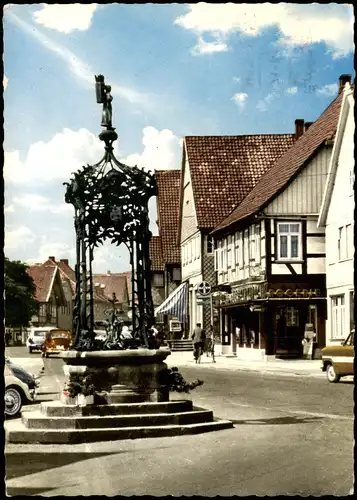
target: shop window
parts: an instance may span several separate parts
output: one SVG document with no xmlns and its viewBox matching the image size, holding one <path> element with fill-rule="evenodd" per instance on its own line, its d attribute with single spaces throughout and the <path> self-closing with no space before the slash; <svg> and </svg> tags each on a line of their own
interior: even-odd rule
<svg viewBox="0 0 357 500">
<path fill-rule="evenodd" d="M 301 223 L 297 223 L 278 223 L 278 237 L 277 241 L 278 245 L 278 260 L 301 260 Z"/>
<path fill-rule="evenodd" d="M 286 326 L 299 326 L 299 310 L 293 307 L 288 307 L 287 306 L 285 315 L 286 317 Z"/>
<path fill-rule="evenodd" d="M 344 332 L 345 318 L 345 295 L 344 294 L 331 297 L 331 339 L 343 339 L 347 332 Z"/>
</svg>

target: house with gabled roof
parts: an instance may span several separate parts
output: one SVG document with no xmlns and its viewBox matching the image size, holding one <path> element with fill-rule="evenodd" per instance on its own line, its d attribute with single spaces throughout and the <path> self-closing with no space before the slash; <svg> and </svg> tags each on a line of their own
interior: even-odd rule
<svg viewBox="0 0 357 500">
<path fill-rule="evenodd" d="M 317 224 L 327 177 L 341 107 L 343 86 L 346 81 L 346 74 L 340 78 L 340 91 L 336 98 L 314 123 L 296 119 L 296 140 L 286 153 L 271 165 L 241 202 L 212 232 L 216 242 L 216 268 L 218 284 L 230 286 L 230 293 L 225 294 L 219 303 L 220 331 L 234 353 L 241 357 L 264 357 L 270 355 L 280 357 L 302 357 L 305 333 L 314 339 L 316 358 L 325 342 L 326 297 L 325 262 L 325 231 Z"/>
<path fill-rule="evenodd" d="M 217 317 L 212 314 L 213 310 L 209 301 L 200 298 L 197 288 L 201 282 L 206 282 L 213 288 L 216 284 L 216 276 L 214 264 L 214 241 L 210 233 L 244 198 L 274 161 L 285 153 L 294 143 L 294 134 L 259 134 L 261 135 L 223 136 L 186 136 L 183 141 L 179 220 L 178 224 L 177 241 L 181 248 L 182 281 L 188 285 L 189 322 L 188 329 L 192 331 L 198 321 L 207 330 L 212 323 L 215 327 Z"/>
<path fill-rule="evenodd" d="M 355 128 L 354 117 L 354 87 L 346 83 L 341 108 L 323 199 L 318 221 L 318 228 L 325 228 L 326 248 L 326 278 L 327 300 L 326 344 L 337 344 L 346 339 L 355 324 L 354 311 L 355 304 L 354 293 L 354 211 L 355 207 L 354 188 L 354 132 Z"/>
<path fill-rule="evenodd" d="M 155 172 L 157 187 L 157 223 L 159 235 L 153 236 L 150 242 L 150 256 L 152 264 L 152 277 L 153 295 L 156 319 L 158 323 L 163 323 L 167 329 L 169 325 L 169 319 L 176 318 L 185 323 L 186 309 L 184 304 L 185 296 L 185 291 L 178 289 L 181 282 L 181 261 L 180 248 L 177 242 L 177 230 L 179 214 L 179 201 L 181 170 L 160 170 Z"/>
<path fill-rule="evenodd" d="M 128 314 L 130 307 L 127 279 L 127 276 L 121 273 L 112 273 L 108 270 L 107 273 L 93 274 L 94 298 L 94 318 L 95 322 L 109 320 L 113 305 L 118 312 L 119 316 L 125 321 L 129 321 Z"/>
<path fill-rule="evenodd" d="M 55 326 L 61 328 L 67 329 L 68 318 L 71 318 L 70 313 L 61 316 L 60 313 L 61 308 L 66 308 L 67 304 L 66 289 L 71 297 L 71 288 L 69 283 L 61 275 L 60 270 L 50 257 L 44 264 L 35 264 L 28 267 L 27 272 L 33 279 L 36 289 L 35 298 L 38 303 L 38 313 L 32 317 L 31 322 L 34 326 Z"/>
</svg>

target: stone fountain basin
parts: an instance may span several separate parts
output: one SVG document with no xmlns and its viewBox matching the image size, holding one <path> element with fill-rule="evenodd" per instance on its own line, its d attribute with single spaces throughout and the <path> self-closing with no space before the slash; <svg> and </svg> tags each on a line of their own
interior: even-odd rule
<svg viewBox="0 0 357 500">
<path fill-rule="evenodd" d="M 162 348 L 155 350 L 143 348 L 133 350 L 99 351 L 78 352 L 80 351 L 65 351 L 59 355 L 63 360 L 65 364 L 63 368 L 64 373 L 67 378 L 74 373 L 79 373 L 83 374 L 90 372 L 98 374 L 98 380 L 106 377 L 110 375 L 114 377 L 112 385 L 114 391 L 117 395 L 118 390 L 117 386 L 121 386 L 123 390 L 128 389 L 150 401 L 165 400 L 169 399 L 167 394 L 163 395 L 160 389 L 159 377 L 161 371 L 167 368 L 165 360 L 172 352 L 167 348 Z"/>
</svg>

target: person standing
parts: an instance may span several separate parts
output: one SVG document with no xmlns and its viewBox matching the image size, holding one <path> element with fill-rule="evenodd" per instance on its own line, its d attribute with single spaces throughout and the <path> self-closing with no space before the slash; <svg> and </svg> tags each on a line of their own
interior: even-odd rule
<svg viewBox="0 0 357 500">
<path fill-rule="evenodd" d="M 193 346 L 193 352 L 196 363 L 197 363 L 201 356 L 204 345 L 204 339 L 205 337 L 203 329 L 201 327 L 201 323 L 197 323 L 196 327 L 194 328 L 192 336 Z"/>
</svg>

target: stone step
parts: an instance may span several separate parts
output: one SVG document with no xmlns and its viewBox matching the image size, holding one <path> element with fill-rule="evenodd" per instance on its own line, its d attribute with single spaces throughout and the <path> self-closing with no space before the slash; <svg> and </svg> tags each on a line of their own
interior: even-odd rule
<svg viewBox="0 0 357 500">
<path fill-rule="evenodd" d="M 185 352 L 192 351 L 192 346 L 190 347 L 172 347 L 171 350 L 173 352 Z"/>
<path fill-rule="evenodd" d="M 126 415 L 145 414 L 166 414 L 184 412 L 193 410 L 193 405 L 191 400 L 178 400 L 176 401 L 161 402 L 129 403 L 102 405 L 90 405 L 86 406 L 70 405 L 66 405 L 58 401 L 54 401 L 41 403 L 40 408 L 41 414 L 50 417 L 94 416 Z"/>
<path fill-rule="evenodd" d="M 196 423 L 185 425 L 175 425 L 140 427 L 142 426 L 123 428 L 91 429 L 29 429 L 20 421 L 16 419 L 7 421 L 5 427 L 5 434 L 7 442 L 12 443 L 69 444 L 131 439 L 155 437 L 175 436 L 189 434 L 194 434 L 231 428 L 234 426 L 231 421 L 214 419 L 212 422 Z"/>
<path fill-rule="evenodd" d="M 23 424 L 29 429 L 43 430 L 48 429 L 95 429 L 118 428 L 145 427 L 175 425 L 184 425 L 196 423 L 210 422 L 213 421 L 213 412 L 210 410 L 194 409 L 193 411 L 167 414 L 163 413 L 149 414 L 122 415 L 104 416 L 85 416 L 63 417 L 50 417 L 42 415 L 41 412 L 23 412 L 22 417 Z"/>
</svg>

